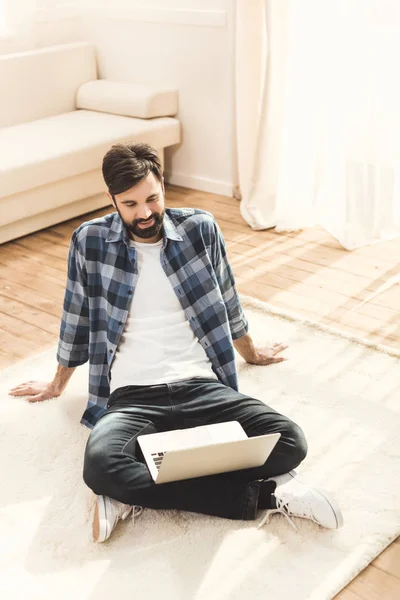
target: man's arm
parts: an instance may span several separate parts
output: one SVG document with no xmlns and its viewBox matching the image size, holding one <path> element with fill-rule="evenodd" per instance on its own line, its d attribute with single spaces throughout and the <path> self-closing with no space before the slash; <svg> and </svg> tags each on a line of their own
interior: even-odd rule
<svg viewBox="0 0 400 600">
<path fill-rule="evenodd" d="M 76 236 L 76 232 L 74 232 L 71 240 L 68 261 L 68 273 L 60 329 L 60 335 L 57 354 L 58 367 L 52 382 L 34 381 L 25 382 L 9 390 L 9 394 L 13 396 L 28 396 L 28 402 L 38 402 L 60 396 L 64 390 L 76 367 L 85 363 L 88 359 L 89 325 L 89 317 L 86 282 L 86 277 L 83 258 L 79 253 Z"/>
<path fill-rule="evenodd" d="M 247 334 L 239 339 L 233 340 L 234 347 L 239 353 L 248 363 L 253 364 L 257 364 L 258 358 L 258 352 L 249 334 Z"/>
<path fill-rule="evenodd" d="M 58 364 L 56 373 L 54 378 L 50 385 L 51 391 L 52 389 L 57 396 L 63 392 L 67 385 L 72 375 L 76 368 L 77 367 L 65 367 L 59 364 Z"/>
<path fill-rule="evenodd" d="M 217 277 L 218 283 L 227 311 L 232 338 L 235 341 L 247 334 L 248 328 L 248 323 L 241 306 L 239 296 L 237 292 L 234 276 L 227 256 L 225 242 L 220 227 L 214 219 L 214 231 L 215 237 L 213 247 L 213 266 Z M 239 346 L 243 347 L 243 343 Z"/>
<path fill-rule="evenodd" d="M 281 362 L 286 359 L 282 357 L 277 357 L 278 354 L 288 347 L 281 343 L 274 344 L 270 347 L 260 347 L 256 348 L 248 332 L 248 322 L 243 312 L 238 294 L 236 288 L 234 276 L 227 257 L 225 243 L 221 230 L 214 219 L 214 226 L 215 238 L 213 246 L 214 250 L 213 265 L 224 302 L 227 310 L 234 347 L 245 360 L 250 364 L 265 365 Z"/>
<path fill-rule="evenodd" d="M 67 281 L 63 306 L 59 341 L 57 353 L 57 360 L 60 365 L 66 367 L 76 367 L 87 362 L 88 358 L 89 336 L 89 312 L 87 288 L 87 276 L 84 257 L 79 250 L 76 231 L 72 234 L 68 259 L 68 268 Z"/>
</svg>

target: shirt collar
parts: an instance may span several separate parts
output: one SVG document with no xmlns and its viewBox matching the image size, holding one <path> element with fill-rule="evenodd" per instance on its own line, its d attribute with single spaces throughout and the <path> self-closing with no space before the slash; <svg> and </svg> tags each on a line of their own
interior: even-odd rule
<svg viewBox="0 0 400 600">
<path fill-rule="evenodd" d="M 124 241 L 128 245 L 130 239 L 126 228 L 118 212 L 113 213 L 113 217 L 108 235 L 106 239 L 107 242 L 111 242 Z M 183 240 L 182 236 L 178 233 L 177 228 L 168 214 L 166 208 L 163 221 L 163 236 L 172 240 L 179 241 Z"/>
</svg>

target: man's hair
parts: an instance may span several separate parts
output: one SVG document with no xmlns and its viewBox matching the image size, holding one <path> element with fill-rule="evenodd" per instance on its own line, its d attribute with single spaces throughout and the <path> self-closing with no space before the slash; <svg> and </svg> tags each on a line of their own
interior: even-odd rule
<svg viewBox="0 0 400 600">
<path fill-rule="evenodd" d="M 102 169 L 103 177 L 106 184 L 111 195 L 119 194 L 124 192 L 135 186 L 151 172 L 154 173 L 155 177 L 161 182 L 163 176 L 161 163 L 156 149 L 147 144 L 139 143 L 137 144 L 117 144 L 113 145 L 103 158 Z"/>
</svg>

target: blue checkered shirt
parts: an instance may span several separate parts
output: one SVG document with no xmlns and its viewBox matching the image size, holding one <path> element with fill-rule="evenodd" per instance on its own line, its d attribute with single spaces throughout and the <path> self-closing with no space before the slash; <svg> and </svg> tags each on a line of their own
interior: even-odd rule
<svg viewBox="0 0 400 600">
<path fill-rule="evenodd" d="M 107 403 L 110 393 L 109 381 L 110 367 L 126 323 L 139 275 L 136 248 L 130 245 L 127 231 L 118 213 L 114 213 L 82 223 L 72 234 L 68 260 L 68 272 L 57 353 L 57 363 L 66 367 L 76 367 L 89 361 L 89 399 L 80 422 L 91 429 L 107 409 Z M 247 333 L 248 323 L 241 307 L 232 271 L 228 261 L 222 232 L 211 213 L 200 209 L 182 208 L 166 208 L 163 223 L 163 241 L 160 257 L 161 263 L 195 335 L 212 363 L 212 369 L 220 381 L 238 391 L 238 383 L 233 342 Z"/>
</svg>

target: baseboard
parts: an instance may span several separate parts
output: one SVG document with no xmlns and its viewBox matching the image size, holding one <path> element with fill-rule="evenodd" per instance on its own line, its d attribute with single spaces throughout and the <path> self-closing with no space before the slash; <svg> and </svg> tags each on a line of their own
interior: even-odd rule
<svg viewBox="0 0 400 600">
<path fill-rule="evenodd" d="M 172 173 L 166 171 L 164 174 L 166 182 L 175 185 L 190 188 L 196 190 L 209 192 L 230 197 L 233 197 L 233 187 L 232 183 L 201 177 L 188 175 L 176 172 Z"/>
</svg>

